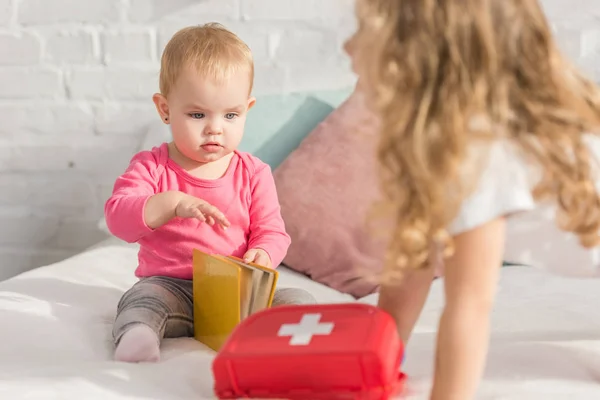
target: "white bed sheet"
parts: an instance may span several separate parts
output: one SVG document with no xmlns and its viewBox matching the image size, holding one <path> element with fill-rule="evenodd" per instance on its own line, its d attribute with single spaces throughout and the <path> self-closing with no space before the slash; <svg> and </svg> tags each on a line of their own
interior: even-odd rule
<svg viewBox="0 0 600 400">
<path fill-rule="evenodd" d="M 135 280 L 133 274 L 136 258 L 135 246 L 124 246 L 115 241 L 109 241 L 56 264 L 37 269 L 0 283 L 0 399 L 86 400 L 100 398 L 107 400 L 138 399 L 174 400 L 179 399 L 213 399 L 211 365 L 213 353 L 192 339 L 164 340 L 161 363 L 151 365 L 134 365 L 113 362 L 110 334 L 116 305 L 121 295 Z M 503 269 L 497 304 L 493 320 L 493 336 L 488 366 L 478 399 L 600 399 L 600 322 L 597 306 L 600 295 L 597 281 L 564 280 L 527 268 L 516 267 Z M 407 352 L 406 370 L 410 377 L 410 399 L 425 399 L 432 369 L 434 332 L 443 301 L 441 282 L 437 280 Z M 344 302 L 352 299 L 289 270 L 281 269 L 281 285 L 303 287 L 309 290 L 322 302 Z M 377 296 L 370 296 L 361 300 L 373 304 Z"/>
</svg>

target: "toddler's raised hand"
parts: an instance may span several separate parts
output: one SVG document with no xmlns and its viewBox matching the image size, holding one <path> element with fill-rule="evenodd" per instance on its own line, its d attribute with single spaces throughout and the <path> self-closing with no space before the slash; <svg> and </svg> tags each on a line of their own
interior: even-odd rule
<svg viewBox="0 0 600 400">
<path fill-rule="evenodd" d="M 224 214 L 216 207 L 203 200 L 187 194 L 183 194 L 177 204 L 175 211 L 175 215 L 182 218 L 196 218 L 211 225 L 217 223 L 224 228 L 228 228 L 230 224 Z"/>
</svg>

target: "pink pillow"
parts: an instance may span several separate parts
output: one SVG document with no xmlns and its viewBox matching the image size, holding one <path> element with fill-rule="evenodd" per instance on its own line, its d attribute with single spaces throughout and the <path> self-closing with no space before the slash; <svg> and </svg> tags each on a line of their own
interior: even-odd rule
<svg viewBox="0 0 600 400">
<path fill-rule="evenodd" d="M 292 243 L 284 263 L 288 267 L 309 276 L 316 281 L 359 298 L 377 291 L 378 285 L 375 278 L 382 269 L 386 244 L 384 238 L 372 233 L 367 224 L 369 211 L 380 194 L 376 167 L 377 125 L 375 119 L 368 111 L 359 92 L 355 91 L 340 107 L 333 112 L 308 135 L 299 146 L 274 172 L 278 193 L 287 230 L 292 238 Z"/>
</svg>

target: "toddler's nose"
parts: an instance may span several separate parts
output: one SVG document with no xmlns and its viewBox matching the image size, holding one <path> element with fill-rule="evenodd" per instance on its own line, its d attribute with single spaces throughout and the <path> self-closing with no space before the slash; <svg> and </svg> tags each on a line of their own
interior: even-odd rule
<svg viewBox="0 0 600 400">
<path fill-rule="evenodd" d="M 223 133 L 223 129 L 221 124 L 219 122 L 215 121 L 210 121 L 210 122 L 206 127 L 205 133 L 208 135 L 219 135 Z"/>
</svg>

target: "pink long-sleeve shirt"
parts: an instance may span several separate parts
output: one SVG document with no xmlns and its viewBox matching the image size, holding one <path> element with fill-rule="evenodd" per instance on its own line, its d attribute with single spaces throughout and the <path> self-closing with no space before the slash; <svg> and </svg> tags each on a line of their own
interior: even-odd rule
<svg viewBox="0 0 600 400">
<path fill-rule="evenodd" d="M 112 194 L 105 204 L 105 216 L 108 227 L 112 234 L 127 242 L 137 242 L 140 246 L 136 276 L 143 277 L 159 275 L 185 279 L 192 279 L 192 250 L 196 248 L 207 253 L 242 257 L 249 248 L 261 248 L 269 254 L 273 266 L 277 267 L 283 259 L 291 242 L 282 218 L 274 180 L 269 166 L 248 153 L 236 151 L 224 176 L 215 180 L 200 179 L 191 175 L 168 157 L 167 143 L 148 151 L 142 151 L 133 157 L 125 173 L 116 180 Z M 154 230 L 147 226 L 144 219 L 144 207 L 150 196 L 166 191 L 181 191 L 204 200 L 220 209 L 228 219 L 231 225 L 227 230 L 205 223 L 193 218 L 175 218 L 164 225 Z"/>
</svg>

